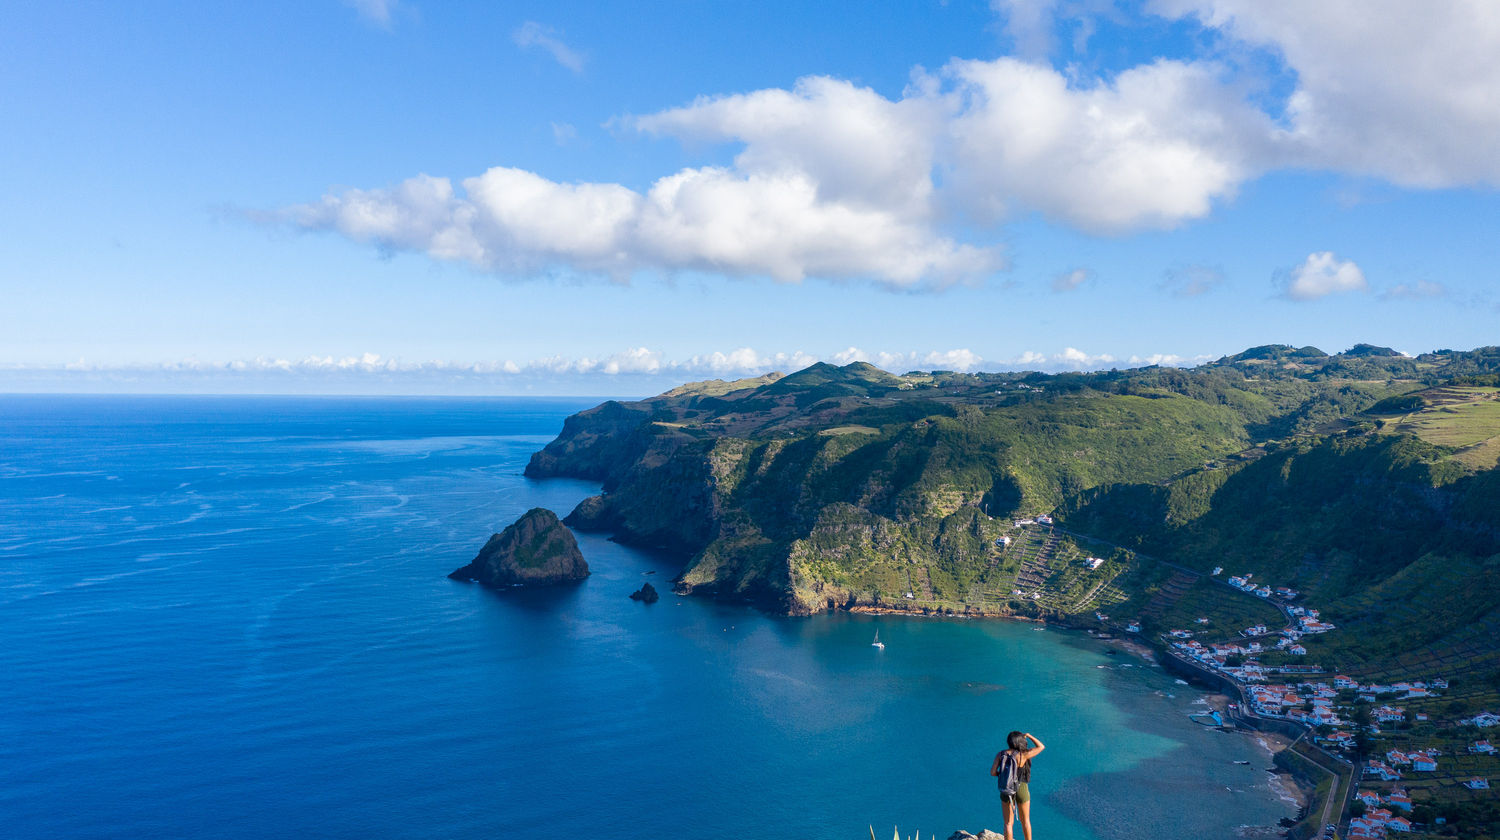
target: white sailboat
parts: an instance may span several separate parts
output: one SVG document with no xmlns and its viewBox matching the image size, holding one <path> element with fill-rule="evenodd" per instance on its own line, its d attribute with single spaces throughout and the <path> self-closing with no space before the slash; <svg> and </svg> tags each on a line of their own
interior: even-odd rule
<svg viewBox="0 0 1500 840">
<path fill-rule="evenodd" d="M 875 633 L 874 641 L 873 641 L 871 646 L 884 651 L 885 645 L 879 639 L 878 628 Z"/>
</svg>

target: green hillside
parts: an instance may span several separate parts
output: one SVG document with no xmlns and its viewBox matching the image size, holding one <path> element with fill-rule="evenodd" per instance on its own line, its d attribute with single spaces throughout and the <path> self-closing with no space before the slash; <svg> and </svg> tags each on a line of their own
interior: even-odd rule
<svg viewBox="0 0 1500 840">
<path fill-rule="evenodd" d="M 1376 670 L 1414 647 L 1458 650 L 1497 620 L 1495 588 L 1465 582 L 1492 575 L 1500 544 L 1500 475 L 1487 455 L 1497 436 L 1499 350 L 1444 351 L 1412 358 L 1368 344 L 1332 356 L 1316 348 L 1266 345 L 1192 369 L 1155 368 L 1082 374 L 913 372 L 899 377 L 869 365 L 815 365 L 787 376 L 685 386 L 646 401 L 607 403 L 569 418 L 562 434 L 532 459 L 527 474 L 597 478 L 606 492 L 581 504 L 566 520 L 576 527 L 608 530 L 620 540 L 672 550 L 687 559 L 678 589 L 738 599 L 790 614 L 852 608 L 1033 616 L 1080 621 L 1102 610 L 1163 627 L 1212 612 L 1224 621 L 1250 620 L 1262 609 L 1204 577 L 1215 565 L 1300 589 L 1337 623 L 1361 629 L 1311 642 L 1312 651 L 1339 663 Z M 1015 522 L 1042 514 L 1055 514 L 1060 527 Z M 1471 596 L 1460 611 L 1448 603 L 1461 592 Z M 1376 613 L 1371 604 L 1400 604 Z"/>
</svg>

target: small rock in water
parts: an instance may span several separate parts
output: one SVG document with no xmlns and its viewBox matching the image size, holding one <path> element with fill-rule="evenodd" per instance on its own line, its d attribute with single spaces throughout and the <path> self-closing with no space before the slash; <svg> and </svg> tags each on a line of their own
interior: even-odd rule
<svg viewBox="0 0 1500 840">
<path fill-rule="evenodd" d="M 656 589 L 648 582 L 638 590 L 629 596 L 633 600 L 637 600 L 649 604 L 656 603 L 659 599 L 659 595 Z"/>
</svg>

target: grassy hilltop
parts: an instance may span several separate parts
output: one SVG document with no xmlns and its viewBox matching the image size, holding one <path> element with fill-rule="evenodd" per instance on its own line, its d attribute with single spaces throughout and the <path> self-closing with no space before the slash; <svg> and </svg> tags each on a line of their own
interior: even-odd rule
<svg viewBox="0 0 1500 840">
<path fill-rule="evenodd" d="M 1338 354 L 1272 344 L 1191 369 L 1151 368 L 1083 374 L 915 372 L 897 376 L 866 364 L 818 364 L 787 376 L 686 385 L 649 400 L 607 403 L 569 418 L 560 436 L 532 458 L 527 475 L 585 477 L 603 481 L 604 493 L 583 502 L 566 520 L 575 527 L 609 530 L 624 541 L 668 549 L 689 558 L 680 587 L 795 614 L 854 608 L 1063 617 L 1128 612 L 1152 629 L 1215 608 L 1227 622 L 1257 618 L 1256 604 L 1223 605 L 1204 595 L 1208 581 L 1191 573 L 1221 566 L 1306 592 L 1334 621 L 1357 629 L 1325 644 L 1326 653 L 1373 668 L 1414 649 L 1460 652 L 1498 627 L 1500 534 L 1500 347 L 1408 357 L 1365 344 Z M 1015 527 L 1015 519 L 1053 514 L 1060 528 Z"/>
</svg>

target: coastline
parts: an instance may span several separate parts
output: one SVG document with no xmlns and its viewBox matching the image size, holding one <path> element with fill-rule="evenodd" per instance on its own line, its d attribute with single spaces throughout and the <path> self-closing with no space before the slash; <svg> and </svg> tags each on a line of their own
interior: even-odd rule
<svg viewBox="0 0 1500 840">
<path fill-rule="evenodd" d="M 1202 726 L 1202 729 L 1237 736 L 1234 740 L 1247 745 L 1254 751 L 1250 766 L 1260 774 L 1261 793 L 1292 812 L 1276 822 L 1232 826 L 1233 836 L 1248 838 L 1286 838 L 1295 820 L 1302 816 L 1314 793 L 1311 786 L 1303 784 L 1290 774 L 1274 767 L 1274 755 L 1289 744 L 1289 739 L 1277 734 L 1246 729 Z M 1084 632 L 1063 634 L 1081 646 L 1101 650 L 1108 654 L 1123 651 L 1141 663 L 1126 670 L 1112 668 L 1118 678 L 1132 682 L 1111 684 L 1110 692 L 1125 691 L 1131 683 L 1143 689 L 1149 685 L 1139 676 L 1125 676 L 1130 674 L 1143 675 L 1145 680 L 1152 680 L 1155 673 L 1166 679 L 1176 679 L 1174 675 L 1162 667 L 1156 652 L 1142 640 Z M 1200 707 L 1225 712 L 1233 698 L 1194 683 L 1186 683 L 1181 689 L 1193 692 Z M 1149 719 L 1143 716 L 1136 722 L 1141 731 L 1162 732 L 1155 726 L 1149 725 Z M 1194 750 L 1186 743 L 1179 749 Z M 1165 687 L 1157 692 L 1169 692 Z"/>
<path fill-rule="evenodd" d="M 679 597 L 697 597 L 722 603 L 734 603 L 786 618 L 811 618 L 818 615 L 842 613 L 866 616 L 888 616 L 905 618 L 1002 620 L 1034 625 L 1037 630 L 1045 628 L 1067 631 L 1063 635 L 1077 642 L 1088 640 L 1113 656 L 1118 650 L 1141 662 L 1140 666 L 1167 676 L 1158 651 L 1147 641 L 1138 637 L 1098 631 L 1093 622 L 1083 618 L 1060 616 L 1051 618 L 1021 615 L 1007 611 L 993 611 L 972 607 L 919 607 L 900 604 L 856 605 L 808 614 L 765 609 L 765 605 L 745 600 L 728 599 L 713 590 L 677 591 Z M 1288 739 L 1277 734 L 1232 727 L 1214 727 L 1223 733 L 1247 737 L 1267 766 L 1257 768 L 1265 774 L 1263 791 L 1294 813 L 1274 823 L 1242 824 L 1231 828 L 1237 838 L 1287 838 L 1295 821 L 1302 818 L 1316 790 L 1289 773 L 1274 768 L 1274 755 L 1288 745 Z M 1227 707 L 1233 700 L 1228 695 L 1194 682 L 1188 684 L 1205 706 L 1227 716 Z M 1099 836 L 1112 836 L 1109 831 Z"/>
</svg>

